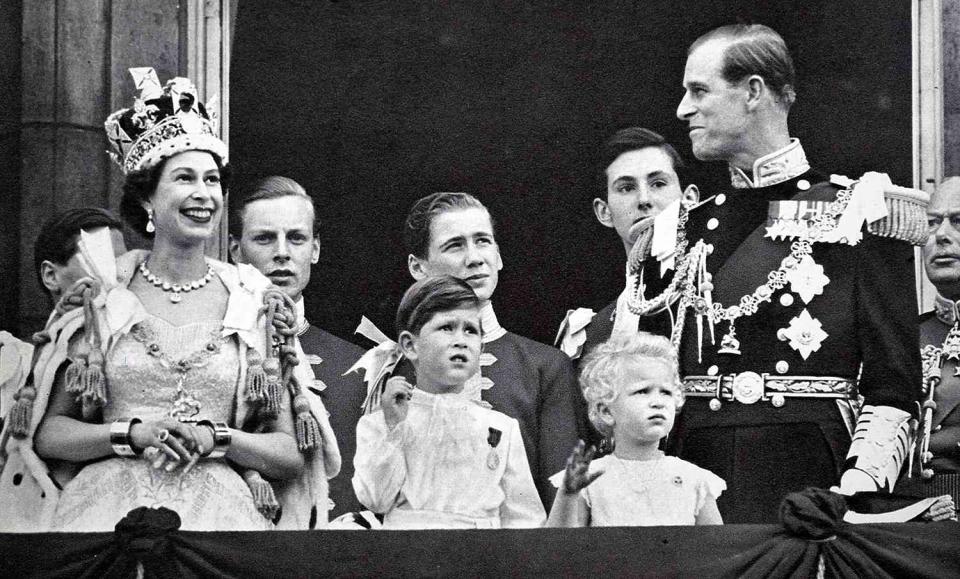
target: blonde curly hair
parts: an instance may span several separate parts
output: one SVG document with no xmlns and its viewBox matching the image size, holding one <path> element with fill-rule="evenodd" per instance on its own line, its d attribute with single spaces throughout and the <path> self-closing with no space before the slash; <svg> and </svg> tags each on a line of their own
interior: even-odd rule
<svg viewBox="0 0 960 579">
<path fill-rule="evenodd" d="M 655 361 L 665 364 L 671 373 L 677 409 L 682 406 L 684 398 L 679 376 L 677 354 L 668 338 L 642 332 L 620 337 L 614 337 L 591 350 L 584 358 L 584 362 L 580 376 L 580 383 L 587 403 L 589 419 L 598 431 L 606 437 L 612 436 L 612 426 L 601 419 L 600 410 L 601 405 L 609 406 L 619 395 L 626 381 L 626 363 L 641 360 Z"/>
</svg>

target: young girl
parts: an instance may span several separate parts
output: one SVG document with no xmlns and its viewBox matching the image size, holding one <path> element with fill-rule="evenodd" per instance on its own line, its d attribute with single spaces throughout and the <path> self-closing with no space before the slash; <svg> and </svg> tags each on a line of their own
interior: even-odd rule
<svg viewBox="0 0 960 579">
<path fill-rule="evenodd" d="M 517 421 L 461 394 L 467 381 L 477 374 L 481 347 L 480 306 L 477 296 L 466 282 L 447 276 L 422 279 L 409 288 L 402 299 L 397 316 L 398 346 L 415 367 L 416 388 L 400 376 L 389 379 L 381 396 L 381 408 L 362 417 L 357 426 L 357 445 L 353 483 L 358 500 L 374 512 L 385 515 L 383 528 L 406 529 L 532 527 L 541 526 L 546 516 L 529 469 Z"/>
<path fill-rule="evenodd" d="M 583 441 L 573 450 L 566 469 L 551 479 L 559 488 L 547 525 L 556 527 L 696 525 L 723 524 L 715 500 L 727 486 L 722 479 L 708 471 L 675 457 L 665 456 L 658 446 L 671 430 L 677 408 L 682 402 L 675 351 L 666 338 L 641 332 L 602 343 L 587 356 L 580 378 L 592 422 L 608 441 L 614 442 L 613 453 L 591 462 L 595 452 L 592 447 L 585 451 Z"/>
</svg>

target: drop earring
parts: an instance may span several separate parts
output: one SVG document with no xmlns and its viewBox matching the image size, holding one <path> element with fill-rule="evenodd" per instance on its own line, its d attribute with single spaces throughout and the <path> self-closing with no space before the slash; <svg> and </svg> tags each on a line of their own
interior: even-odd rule
<svg viewBox="0 0 960 579">
<path fill-rule="evenodd" d="M 153 217 L 154 213 L 152 209 L 147 209 L 148 221 L 146 225 L 145 229 L 147 233 L 155 233 L 155 226 L 153 221 Z"/>
</svg>

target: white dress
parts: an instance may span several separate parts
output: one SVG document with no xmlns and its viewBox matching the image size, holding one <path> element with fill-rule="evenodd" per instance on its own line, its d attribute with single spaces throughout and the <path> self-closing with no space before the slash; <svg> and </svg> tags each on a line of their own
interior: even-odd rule
<svg viewBox="0 0 960 579">
<path fill-rule="evenodd" d="M 405 420 L 388 432 L 382 410 L 363 416 L 358 424 L 353 486 L 359 501 L 372 511 L 385 514 L 384 529 L 540 527 L 545 519 L 545 513 L 531 475 L 517 421 L 457 394 L 434 395 L 414 389 Z"/>
<path fill-rule="evenodd" d="M 709 471 L 676 457 L 665 456 L 661 451 L 656 458 L 649 460 L 624 460 L 611 454 L 592 461 L 590 467 L 591 473 L 602 469 L 605 473 L 580 492 L 590 510 L 590 526 L 655 526 L 694 525 L 697 516 L 709 498 L 716 499 L 726 488 L 726 483 L 721 478 Z M 561 471 L 550 478 L 559 489 L 565 472 Z"/>
<path fill-rule="evenodd" d="M 103 408 L 104 422 L 133 417 L 148 421 L 164 419 L 175 407 L 187 417 L 231 423 L 240 365 L 236 337 L 221 337 L 222 325 L 219 321 L 193 323 L 183 326 L 174 326 L 160 318 L 149 316 L 122 337 L 110 351 L 105 368 L 108 385 L 108 400 Z M 112 531 L 117 522 L 131 510 L 139 506 L 171 508 L 181 516 L 183 530 L 269 530 L 274 525 L 256 510 L 250 489 L 240 475 L 223 459 L 201 459 L 186 476 L 178 469 L 171 473 L 155 469 L 143 458 L 112 457 L 87 465 L 63 489 L 54 519 L 54 531 Z"/>
</svg>

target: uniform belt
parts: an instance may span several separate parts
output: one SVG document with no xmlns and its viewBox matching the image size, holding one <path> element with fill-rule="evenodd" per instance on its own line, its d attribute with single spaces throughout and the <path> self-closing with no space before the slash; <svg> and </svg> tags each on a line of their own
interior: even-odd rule
<svg viewBox="0 0 960 579">
<path fill-rule="evenodd" d="M 847 378 L 816 376 L 793 376 L 762 374 L 750 371 L 734 374 L 707 376 L 687 376 L 682 381 L 685 395 L 689 397 L 707 397 L 726 400 L 734 400 L 744 404 L 752 404 L 761 400 L 770 400 L 773 405 L 779 407 L 784 405 L 786 397 L 850 399 L 857 396 L 856 381 Z"/>
</svg>

